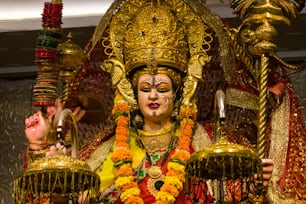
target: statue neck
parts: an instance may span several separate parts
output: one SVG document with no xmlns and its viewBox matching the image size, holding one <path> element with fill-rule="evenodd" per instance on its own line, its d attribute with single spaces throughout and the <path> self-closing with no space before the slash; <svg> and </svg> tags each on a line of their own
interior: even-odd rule
<svg viewBox="0 0 306 204">
<path fill-rule="evenodd" d="M 141 146 L 141 148 L 147 149 L 145 150 L 149 153 L 155 153 L 162 150 L 166 150 L 168 149 L 170 144 L 173 143 L 174 134 L 173 129 L 173 124 L 171 124 L 158 132 L 152 133 L 142 130 L 140 130 L 139 129 L 137 138 L 139 143 L 143 144 Z"/>
</svg>

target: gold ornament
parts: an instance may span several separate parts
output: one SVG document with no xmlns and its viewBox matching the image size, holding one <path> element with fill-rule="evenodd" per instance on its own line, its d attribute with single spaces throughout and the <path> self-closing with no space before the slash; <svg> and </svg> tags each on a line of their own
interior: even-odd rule
<svg viewBox="0 0 306 204">
<path fill-rule="evenodd" d="M 162 175 L 162 171 L 160 167 L 158 166 L 153 166 L 149 168 L 148 173 L 150 177 L 154 179 L 158 178 Z"/>
<path fill-rule="evenodd" d="M 198 83 L 202 78 L 202 71 L 203 67 L 210 59 L 206 52 L 210 49 L 210 43 L 204 38 L 210 35 L 206 32 L 207 26 L 203 23 L 201 19 L 187 4 L 176 1 L 156 1 L 147 0 L 143 1 L 131 1 L 123 5 L 113 18 L 110 25 L 110 40 L 113 51 L 109 56 L 116 58 L 125 66 L 124 70 L 126 75 L 132 74 L 136 73 L 131 84 L 136 85 L 137 76 L 143 73 L 156 74 L 167 74 L 176 83 L 181 83 L 181 74 L 187 75 L 184 80 L 183 105 L 187 107 L 193 106 L 192 100 Z M 120 77 L 120 80 L 126 80 L 126 77 Z M 112 67 L 111 72 L 117 71 Z M 122 90 L 129 92 L 130 89 Z M 130 101 L 130 98 L 126 98 Z M 100 66 L 105 67 L 105 65 Z"/>
<path fill-rule="evenodd" d="M 76 89 L 74 88 L 75 84 L 73 83 L 72 83 L 75 78 L 79 73 L 87 58 L 86 54 L 81 47 L 80 47 L 72 41 L 73 37 L 72 33 L 70 32 L 67 36 L 68 40 L 58 45 L 57 49 L 58 51 L 58 55 L 59 69 L 60 67 L 59 74 L 59 78 L 63 83 L 62 99 L 64 106 L 68 100 L 68 99 L 72 94 L 72 90 Z"/>
</svg>

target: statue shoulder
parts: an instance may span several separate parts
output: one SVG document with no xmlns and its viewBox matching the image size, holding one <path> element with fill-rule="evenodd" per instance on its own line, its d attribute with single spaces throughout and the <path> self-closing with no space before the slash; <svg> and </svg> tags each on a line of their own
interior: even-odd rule
<svg viewBox="0 0 306 204">
<path fill-rule="evenodd" d="M 204 127 L 201 123 L 196 123 L 193 138 L 192 143 L 192 147 L 195 151 L 199 151 L 200 150 L 204 147 L 208 145 L 212 144 L 211 135 L 211 130 L 210 132 L 209 127 L 205 128 Z"/>
</svg>

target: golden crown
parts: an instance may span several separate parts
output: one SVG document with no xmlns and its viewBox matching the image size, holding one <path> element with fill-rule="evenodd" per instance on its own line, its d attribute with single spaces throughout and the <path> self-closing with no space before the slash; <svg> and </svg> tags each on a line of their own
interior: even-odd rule
<svg viewBox="0 0 306 204">
<path fill-rule="evenodd" d="M 136 1 L 128 1 L 123 4 L 111 20 L 109 36 L 110 46 L 113 51 L 109 56 L 114 56 L 124 63 L 127 74 L 137 67 L 150 67 L 154 66 L 171 67 L 187 73 L 188 61 L 189 56 L 208 51 L 203 49 L 203 43 L 210 48 L 210 42 L 206 42 L 205 37 L 212 38 L 206 31 L 207 27 L 202 21 L 199 15 L 183 1 L 173 0 L 162 1 L 160 0 L 138 0 Z"/>
<path fill-rule="evenodd" d="M 113 85 L 117 87 L 122 95 L 126 95 L 126 100 L 135 102 L 135 100 L 128 100 L 134 97 L 133 94 L 124 94 L 132 90 L 126 91 L 126 87 L 131 87 L 131 84 L 122 83 L 128 81 L 126 76 L 133 72 L 140 71 L 151 74 L 166 73 L 175 81 L 182 81 L 176 76 L 183 71 L 186 75 L 183 88 L 183 104 L 189 107 L 191 99 L 194 95 L 198 83 L 202 78 L 202 73 L 203 65 L 211 59 L 206 52 L 210 47 L 211 42 L 207 42 L 205 37 L 211 38 L 211 34 L 207 33 L 207 27 L 197 13 L 182 0 L 169 0 L 165 1 L 159 0 L 131 0 L 123 4 L 112 18 L 110 23 L 109 38 L 104 39 L 103 43 L 106 44 L 106 49 L 111 48 L 111 53 L 104 51 L 109 55 L 109 59 L 104 61 L 101 68 L 111 74 Z M 174 70 L 179 71 L 179 73 L 174 75 L 172 74 Z M 107 45 L 108 39 L 111 44 Z M 134 81 L 138 78 L 133 77 Z M 204 43 L 207 49 L 203 47 Z"/>
</svg>

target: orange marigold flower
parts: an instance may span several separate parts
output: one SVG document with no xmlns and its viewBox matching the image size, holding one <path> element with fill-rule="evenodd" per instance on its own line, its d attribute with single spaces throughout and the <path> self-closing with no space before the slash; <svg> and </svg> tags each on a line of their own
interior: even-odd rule
<svg viewBox="0 0 306 204">
<path fill-rule="evenodd" d="M 190 143 L 191 141 L 191 136 L 189 137 L 186 135 L 182 135 L 179 142 L 180 144 L 185 143 Z"/>
<path fill-rule="evenodd" d="M 131 188 L 138 187 L 137 183 L 135 182 L 131 182 L 127 184 L 122 187 L 122 191 L 125 191 Z"/>
<path fill-rule="evenodd" d="M 179 151 L 181 150 L 177 150 L 172 156 L 172 158 L 176 158 L 182 161 L 187 161 L 190 157 L 190 153 L 186 151 L 183 150 Z"/>
<path fill-rule="evenodd" d="M 127 135 L 127 128 L 125 127 L 119 127 L 119 125 L 116 129 L 116 141 L 127 141 L 128 136 Z"/>
<path fill-rule="evenodd" d="M 144 204 L 143 200 L 139 197 L 135 196 L 128 198 L 128 200 L 124 203 L 127 204 Z"/>
<path fill-rule="evenodd" d="M 175 197 L 177 197 L 179 194 L 179 192 L 177 188 L 170 184 L 166 183 L 161 187 L 161 191 L 167 192 Z"/>
<path fill-rule="evenodd" d="M 178 148 L 183 150 L 188 151 L 190 148 L 190 143 L 186 142 L 187 143 L 182 143 L 178 145 Z"/>
<path fill-rule="evenodd" d="M 127 142 L 116 142 L 116 147 L 119 147 L 128 148 L 129 146 Z"/>
<path fill-rule="evenodd" d="M 128 117 L 124 116 L 119 116 L 117 119 L 117 125 L 127 126 L 128 124 Z"/>
<path fill-rule="evenodd" d="M 180 128 L 181 135 L 180 136 L 180 140 L 178 145 L 178 149 L 181 149 L 189 152 L 190 148 L 189 148 L 191 140 L 192 132 L 193 132 L 194 122 L 190 119 L 185 120 L 181 121 Z"/>
<path fill-rule="evenodd" d="M 188 138 L 183 138 L 185 137 L 181 138 L 180 142 L 179 140 L 178 149 L 180 149 L 186 151 L 188 151 L 189 153 L 190 148 L 190 144 L 191 140 Z"/>
<path fill-rule="evenodd" d="M 113 153 L 111 158 L 113 162 L 116 162 L 129 159 L 132 159 L 132 154 L 130 150 L 126 148 L 118 148 L 120 149 L 115 149 L 115 151 Z"/>
<path fill-rule="evenodd" d="M 121 111 L 128 112 L 129 110 L 129 106 L 125 103 L 115 103 L 113 109 L 112 108 L 112 113 L 113 115 L 118 112 Z"/>
<path fill-rule="evenodd" d="M 117 173 L 118 176 L 129 176 L 133 175 L 133 171 L 131 166 L 129 165 L 121 165 L 118 170 Z"/>
</svg>

